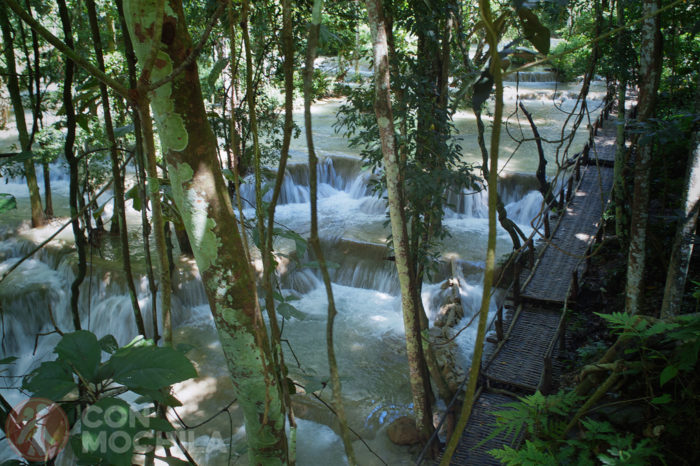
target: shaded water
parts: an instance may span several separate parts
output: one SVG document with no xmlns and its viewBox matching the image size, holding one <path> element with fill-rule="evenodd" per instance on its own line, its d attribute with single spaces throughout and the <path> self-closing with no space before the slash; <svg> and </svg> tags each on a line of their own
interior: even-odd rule
<svg viewBox="0 0 700 466">
<path fill-rule="evenodd" d="M 319 170 L 319 217 L 323 246 L 328 259 L 339 266 L 332 270 L 333 287 L 339 314 L 336 320 L 336 349 L 351 424 L 389 464 L 412 464 L 412 449 L 392 445 L 383 433 L 389 422 L 411 410 L 397 278 L 393 263 L 387 260 L 386 202 L 368 192 L 367 183 L 376 175 L 364 170 L 355 150 L 331 128 L 341 100 L 316 104 L 313 109 L 315 142 L 322 158 Z M 2 356 L 20 356 L 4 380 L 3 394 L 12 404 L 24 398 L 15 388 L 20 376 L 48 357 L 59 338 L 54 334 L 39 338 L 35 348 L 34 335 L 52 330 L 47 317 L 50 310 L 64 332 L 72 328 L 68 302 L 75 265 L 70 227 L 51 246 L 23 264 L 0 285 L 4 332 Z M 177 410 L 188 422 L 195 423 L 220 409 L 232 399 L 230 382 L 202 286 L 193 263 L 180 260 L 173 306 L 176 342 L 186 342 L 195 347 L 187 354 L 196 364 L 201 378 L 177 385 L 176 394 L 185 405 Z M 423 289 L 422 298 L 431 320 L 441 304 L 440 282 L 451 275 L 450 261 L 456 261 L 466 322 L 479 310 L 487 231 L 486 191 L 450 193 L 444 224 L 451 235 L 441 247 L 443 262 L 436 264 L 436 273 Z M 289 341 L 286 356 L 292 378 L 302 385 L 328 373 L 325 346 L 326 297 L 317 270 L 302 265 L 310 259 L 304 255 L 297 261 L 280 257 L 279 282 L 282 294 L 299 298 L 293 304 L 308 316 L 304 320 L 290 319 L 284 323 L 284 337 Z M 100 337 L 110 332 L 124 345 L 136 334 L 130 303 L 118 264 L 95 253 L 90 257 L 91 273 L 81 289 L 82 324 Z M 537 164 L 534 142 L 523 143 L 509 162 L 508 155 L 518 143 L 503 135 L 502 171 L 499 192 L 512 219 L 528 234 L 532 229 L 529 222 L 540 211 L 541 199 L 533 174 Z M 332 416 L 309 400 L 299 400 L 299 465 L 342 464 L 342 445 L 334 431 Z M 293 141 L 294 150 L 276 215 L 277 222 L 307 238 L 309 232 L 308 177 L 304 142 L 302 138 Z M 557 138 L 565 115 L 552 104 L 572 110 L 576 86 L 557 86 L 552 83 L 520 83 L 520 91 L 544 138 Z M 218 419 L 198 429 L 188 445 L 202 464 L 221 464 L 226 461 L 229 435 L 228 419 Z M 37 231 L 24 228 L 0 241 L 0 274 L 57 226 L 51 225 Z M 475 124 L 469 112 L 460 112 L 454 117 L 466 160 L 481 162 L 475 138 Z M 20 209 L 1 219 L 4 226 L 14 226 L 28 214 L 26 188 L 17 180 L 11 180 L 0 191 L 17 195 Z M 150 305 L 140 252 L 135 252 L 139 301 L 150 326 Z M 67 180 L 57 169 L 55 204 L 59 215 L 67 215 Z M 466 367 L 473 351 L 474 328 L 458 336 L 459 360 Z M 233 441 L 237 446 L 245 440 L 239 410 L 232 407 L 234 424 Z M 354 442 L 361 464 L 379 464 L 359 442 Z M 275 249 L 294 258 L 295 244 L 279 237 Z M 511 250 L 508 235 L 499 228 L 498 255 Z M 515 109 L 515 83 L 506 88 L 508 111 Z M 130 231 L 136 250 L 140 247 L 138 226 Z M 129 223 L 139 225 L 139 213 L 129 210 Z M 250 182 L 243 186 L 243 196 L 252 202 Z M 521 115 L 522 133 L 529 137 L 531 131 Z M 556 147 L 546 147 L 548 157 L 552 160 Z M 596 85 L 594 97 L 602 97 L 601 85 Z M 557 169 L 552 161 L 547 167 L 550 175 Z M 252 219 L 254 211 L 249 207 L 243 214 Z M 586 133 L 575 143 L 579 150 Z"/>
</svg>

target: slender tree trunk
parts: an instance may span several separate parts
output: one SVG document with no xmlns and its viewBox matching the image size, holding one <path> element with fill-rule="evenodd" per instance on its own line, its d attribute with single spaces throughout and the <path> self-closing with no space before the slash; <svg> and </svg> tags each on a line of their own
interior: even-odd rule
<svg viewBox="0 0 700 466">
<path fill-rule="evenodd" d="M 195 256 L 234 385 L 234 392 L 243 411 L 249 447 L 250 464 L 283 464 L 288 461 L 284 411 L 280 387 L 277 383 L 266 330 L 258 304 L 254 277 L 243 248 L 239 226 L 233 211 L 216 153 L 216 140 L 208 122 L 199 83 L 198 69 L 195 61 L 171 81 L 152 92 L 152 104 L 168 166 L 168 172 L 176 206 L 182 217 L 194 250 Z M 170 0 L 164 16 L 162 34 L 154 35 L 161 40 L 155 44 L 161 48 L 154 63 L 151 78 L 157 80 L 166 76 L 186 59 L 192 47 L 180 1 Z M 137 55 L 143 61 L 154 44 L 153 26 L 157 22 L 155 1 L 128 0 L 124 4 L 127 22 Z"/>
<path fill-rule="evenodd" d="M 70 186 L 69 191 L 69 202 L 72 221 L 72 226 L 78 257 L 78 265 L 76 275 L 71 285 L 71 308 L 75 330 L 80 330 L 79 298 L 80 286 L 86 276 L 86 242 L 83 230 L 80 225 L 79 214 L 79 189 L 78 166 L 79 162 L 74 153 L 74 146 L 76 127 L 75 111 L 72 96 L 72 88 L 75 65 L 73 61 L 66 57 L 63 87 L 63 104 L 66 115 L 66 133 L 64 145 L 64 154 L 69 165 Z M 64 36 L 64 41 L 68 47 L 73 48 L 73 40 L 71 22 L 65 0 L 57 0 Z"/>
<path fill-rule="evenodd" d="M 14 43 L 12 30 L 4 1 L 0 6 L 0 26 L 3 38 L 3 48 L 8 76 L 7 85 L 15 116 L 17 130 L 19 135 L 19 140 L 22 152 L 31 152 L 31 142 L 27 129 L 17 73 L 14 52 Z M 33 159 L 24 160 L 24 168 L 30 199 L 32 227 L 39 227 L 45 224 L 45 216 L 42 210 L 41 198 L 38 186 Z"/>
<path fill-rule="evenodd" d="M 126 222 L 124 196 L 124 185 L 121 173 L 119 156 L 117 150 L 111 113 L 109 97 L 106 85 L 100 81 L 99 85 L 103 111 L 105 130 L 110 147 L 109 149 L 112 167 L 113 187 L 115 199 L 115 208 L 112 221 L 113 226 L 116 218 L 118 226 L 116 230 L 119 235 L 122 255 L 122 266 L 130 297 L 136 325 L 139 333 L 145 337 L 147 337 L 132 273 L 130 251 L 128 239 L 128 231 Z M 86 0 L 86 4 L 96 59 L 99 69 L 104 72 L 105 68 L 98 22 L 94 0 Z M 116 231 L 112 227 L 112 232 Z"/>
<path fill-rule="evenodd" d="M 267 208 L 267 225 L 263 247 L 263 288 L 265 292 L 265 303 L 271 325 L 272 337 L 271 345 L 275 362 L 279 368 L 280 383 L 286 383 L 288 373 L 281 345 L 281 332 L 277 324 L 277 315 L 274 304 L 274 294 L 273 279 L 275 272 L 273 267 L 274 227 L 275 210 L 279 199 L 286 170 L 293 128 L 294 74 L 294 44 L 291 0 L 282 0 L 283 13 L 282 50 L 284 57 L 283 67 L 285 88 L 285 112 L 282 145 L 276 179 L 271 198 Z M 292 434 L 290 438 L 295 440 L 297 427 L 288 390 L 283 390 L 284 400 Z M 295 456 L 296 446 L 294 442 L 289 447 L 290 464 L 294 464 L 296 460 Z M 341 430 L 346 424 L 345 418 L 339 415 L 341 422 Z M 232 53 L 231 58 L 233 67 L 234 54 Z M 230 39 L 234 40 L 233 33 Z M 234 124 L 231 130 L 235 130 Z"/>
<path fill-rule="evenodd" d="M 693 253 L 694 245 L 693 237 L 696 229 L 700 207 L 700 131 L 696 130 L 693 134 L 690 153 L 686 173 L 686 182 L 684 200 L 684 214 L 679 222 L 671 251 L 660 317 L 665 318 L 677 315 L 681 310 L 681 305 L 691 258 Z M 700 81 L 696 91 L 695 109 L 696 113 L 700 110 Z"/>
<path fill-rule="evenodd" d="M 404 209 L 400 196 L 402 189 L 400 182 L 399 165 L 396 159 L 396 145 L 391 100 L 390 74 L 386 28 L 381 0 L 367 0 L 366 3 L 374 48 L 375 84 L 375 111 L 379 131 L 386 177 L 391 228 L 396 259 L 396 265 L 400 283 L 410 380 L 417 426 L 423 441 L 427 441 L 433 431 L 431 407 L 429 401 L 429 396 L 425 389 L 426 385 L 423 367 L 424 358 L 421 341 L 420 323 L 416 316 L 419 305 L 415 301 L 415 293 L 412 292 L 411 273 L 409 262 L 408 235 Z"/>
<path fill-rule="evenodd" d="M 313 142 L 311 109 L 313 76 L 318 40 L 322 17 L 323 0 L 315 0 L 313 6 L 312 17 L 308 32 L 307 48 L 304 75 L 304 113 L 306 138 L 309 160 L 309 172 L 311 219 L 310 244 L 319 264 L 328 300 L 326 333 L 327 349 L 334 408 L 340 424 L 341 434 L 349 465 L 355 465 L 356 461 L 349 430 L 342 395 L 342 390 L 333 340 L 333 334 L 334 320 L 337 313 L 331 282 L 318 234 L 317 193 L 317 159 Z"/>
<path fill-rule="evenodd" d="M 646 255 L 646 241 L 650 192 L 650 172 L 653 143 L 638 145 L 637 157 L 635 161 L 633 202 L 631 216 L 631 224 L 628 257 L 625 308 L 626 312 L 634 314 L 640 311 Z M 644 123 L 654 115 L 655 101 L 660 79 L 661 49 L 661 43 L 660 20 L 657 14 L 642 22 L 642 40 L 640 62 L 640 89 L 637 118 L 640 123 Z M 643 0 L 643 15 L 650 15 L 658 10 L 658 0 Z"/>
<path fill-rule="evenodd" d="M 625 110 L 627 83 L 626 74 L 628 70 L 621 71 L 618 81 L 618 106 L 616 142 L 616 150 L 614 168 L 614 176 L 613 199 L 615 207 L 616 235 L 621 245 L 627 245 L 628 225 L 628 220 L 626 205 L 627 198 L 625 185 L 624 170 L 627 160 L 625 142 L 625 123 L 626 119 Z M 624 26 L 625 20 L 623 2 L 622 0 L 617 0 L 617 27 Z M 622 32 L 618 34 L 617 46 L 619 50 L 623 50 L 626 34 Z"/>
<path fill-rule="evenodd" d="M 498 39 L 491 16 L 490 0 L 479 0 L 480 12 L 485 25 L 491 58 L 490 70 L 495 82 L 495 97 L 494 122 L 491 136 L 490 159 L 490 171 L 488 180 L 489 196 L 489 214 L 488 218 L 489 230 L 485 274 L 478 328 L 465 397 L 458 422 L 445 450 L 440 465 L 445 466 L 450 464 L 452 457 L 471 414 L 478 378 L 480 371 L 489 308 L 495 268 L 496 236 L 496 215 L 499 147 L 502 117 L 503 113 L 503 90 L 501 61 L 498 51 Z"/>
<path fill-rule="evenodd" d="M 146 186 L 145 162 L 141 120 L 137 109 L 132 108 L 130 113 L 134 128 L 135 146 L 135 155 L 139 195 L 142 201 L 141 211 L 143 248 L 145 257 L 147 278 L 151 297 L 151 321 L 153 329 L 153 337 L 156 343 L 159 339 L 157 304 L 157 287 L 153 269 L 153 265 L 150 244 L 150 225 L 147 213 L 148 196 Z M 137 85 L 136 70 L 136 59 L 124 16 L 122 0 L 115 0 L 119 17 L 119 22 L 123 37 L 128 76 L 130 88 L 135 89 Z"/>
<path fill-rule="evenodd" d="M 39 128 L 40 124 L 43 126 L 43 121 L 41 107 L 42 100 L 41 89 L 40 54 L 38 38 L 35 29 L 29 28 L 31 32 L 33 59 L 34 65 L 30 67 L 30 57 L 25 45 L 25 54 L 28 66 L 27 67 L 29 74 L 29 81 L 27 86 L 32 104 L 33 121 L 32 126 L 32 130 L 29 138 L 31 147 L 34 141 L 34 138 Z M 54 213 L 53 209 L 50 170 L 49 165 L 47 161 L 43 161 L 42 165 L 45 195 L 44 215 L 48 218 L 53 217 Z M 30 17 L 34 17 L 29 0 L 25 0 L 25 5 L 27 13 Z M 24 40 L 24 28 L 21 27 L 23 38 Z"/>
</svg>

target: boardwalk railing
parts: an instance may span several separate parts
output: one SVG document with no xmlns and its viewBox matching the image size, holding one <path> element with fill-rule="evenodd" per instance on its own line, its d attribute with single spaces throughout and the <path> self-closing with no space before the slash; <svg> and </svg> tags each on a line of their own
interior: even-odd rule
<svg viewBox="0 0 700 466">
<path fill-rule="evenodd" d="M 531 236 L 519 250 L 513 253 L 503 269 L 511 268 L 513 278 L 504 292 L 511 296 L 512 307 L 503 302 L 498 305 L 496 314 L 488 325 L 488 331 L 496 331 L 496 340 L 488 339 L 493 343 L 497 343 L 496 348 L 481 367 L 480 379 L 486 374 L 487 369 L 508 339 L 523 309 L 523 292 L 531 281 L 540 263 L 548 245 L 537 251 Z M 590 153 L 596 135 L 609 115 L 613 102 L 608 94 L 599 116 L 589 128 L 589 139 L 582 151 L 569 158 L 561 168 L 568 172 L 568 179 L 560 184 L 557 195 L 553 197 L 559 201 L 551 203 L 544 202 L 540 217 L 534 226 L 535 230 L 544 229 L 543 240 L 550 241 L 566 214 L 565 208 L 575 198 L 574 194 L 583 181 L 581 165 L 603 164 L 597 158 L 593 161 Z M 563 349 L 565 341 L 569 297 L 575 297 L 578 292 L 578 270 L 582 260 L 589 258 L 591 252 L 599 237 L 600 224 L 595 235 L 596 241 L 592 241 L 582 258 L 578 260 L 571 277 L 564 302 L 554 334 L 551 338 L 542 357 L 542 369 L 537 388 L 545 393 L 552 388 L 553 370 L 553 360 L 556 356 L 556 349 Z M 420 465 L 424 460 L 429 447 L 435 439 L 446 418 L 447 411 L 442 417 L 437 428 L 418 458 L 416 464 Z M 553 207 L 561 211 L 556 224 L 552 230 L 549 218 Z M 505 329 L 504 307 L 513 309 L 509 327 Z M 467 380 L 467 375 L 448 406 L 453 406 Z M 481 381 L 474 400 L 476 401 L 485 385 Z M 524 263 L 527 263 L 530 273 L 524 278 Z"/>
</svg>

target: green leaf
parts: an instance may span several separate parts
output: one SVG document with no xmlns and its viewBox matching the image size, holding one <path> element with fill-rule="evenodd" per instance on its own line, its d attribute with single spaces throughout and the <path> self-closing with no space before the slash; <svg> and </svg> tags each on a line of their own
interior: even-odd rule
<svg viewBox="0 0 700 466">
<path fill-rule="evenodd" d="M 180 401 L 165 390 L 153 390 L 140 388 L 132 389 L 136 394 L 143 395 L 137 399 L 136 402 L 141 403 L 151 402 L 156 401 L 164 406 L 174 407 L 183 406 Z"/>
<path fill-rule="evenodd" d="M 94 219 L 98 219 L 102 214 L 107 204 L 111 202 L 113 198 L 113 196 L 112 196 L 108 199 L 92 213 Z"/>
<path fill-rule="evenodd" d="M 216 83 L 221 73 L 229 63 L 229 57 L 225 57 L 218 60 L 214 65 L 210 73 L 207 78 L 207 81 L 213 92 Z"/>
<path fill-rule="evenodd" d="M 517 12 L 523 27 L 525 36 L 540 53 L 545 54 L 549 53 L 550 45 L 550 30 L 542 24 L 537 17 L 530 9 L 524 7 L 520 7 Z"/>
<path fill-rule="evenodd" d="M 673 365 L 669 365 L 664 368 L 660 375 L 660 386 L 663 386 L 670 380 L 677 376 L 679 370 L 677 366 Z"/>
<path fill-rule="evenodd" d="M 662 395 L 651 400 L 652 405 L 653 404 L 666 404 L 672 401 L 672 397 L 670 393 L 666 393 Z"/>
<path fill-rule="evenodd" d="M 82 452 L 100 457 L 108 464 L 116 466 L 130 466 L 134 447 L 134 437 L 139 432 L 145 430 L 148 426 L 140 416 L 135 413 L 125 401 L 117 398 L 102 398 L 86 409 L 82 417 L 81 428 Z"/>
<path fill-rule="evenodd" d="M 138 211 L 140 211 L 142 207 L 142 202 L 138 185 L 134 185 L 133 187 L 128 190 L 125 194 L 125 199 L 133 199 L 133 208 Z"/>
<path fill-rule="evenodd" d="M 198 375 L 192 364 L 181 352 L 169 347 L 137 346 L 135 347 L 124 347 L 116 351 L 107 364 L 112 371 L 114 380 L 132 389 L 142 388 L 155 390 L 166 387 Z"/>
<path fill-rule="evenodd" d="M 155 345 L 152 339 L 147 339 L 142 335 L 138 335 L 130 342 L 126 345 L 125 344 L 124 348 L 138 347 L 147 346 L 155 346 Z"/>
<path fill-rule="evenodd" d="M 74 380 L 72 370 L 64 361 L 58 360 L 43 363 L 23 380 L 23 388 L 31 392 L 33 396 L 47 398 L 55 401 L 59 400 L 68 393 L 77 388 L 77 385 Z"/>
<path fill-rule="evenodd" d="M 105 352 L 111 354 L 118 349 L 118 343 L 113 335 L 109 334 L 101 338 L 98 342 L 101 349 Z"/>
<path fill-rule="evenodd" d="M 4 365 L 11 364 L 16 360 L 19 358 L 12 356 L 6 358 L 0 359 L 0 365 Z"/>
<path fill-rule="evenodd" d="M 84 131 L 89 132 L 89 117 L 85 115 L 79 115 L 75 117 L 76 124 L 77 123 Z"/>
<path fill-rule="evenodd" d="M 0 214 L 10 210 L 16 209 L 17 205 L 16 203 L 16 199 L 13 195 L 5 193 L 0 193 Z"/>
<path fill-rule="evenodd" d="M 296 308 L 290 304 L 286 302 L 280 302 L 277 307 L 278 312 L 286 319 L 290 319 L 293 317 L 299 320 L 305 320 L 308 315 L 300 311 Z"/>
<path fill-rule="evenodd" d="M 72 449 L 77 458 L 76 464 L 79 466 L 90 466 L 99 465 L 104 463 L 100 457 L 96 454 L 83 451 L 82 434 L 70 434 L 69 441 Z"/>
<path fill-rule="evenodd" d="M 95 335 L 88 331 L 84 330 L 80 330 L 71 333 L 65 334 L 54 349 L 60 360 L 68 364 L 85 379 L 92 381 L 96 373 L 97 368 L 100 363 L 101 348 Z"/>
<path fill-rule="evenodd" d="M 148 417 L 148 427 L 153 430 L 161 432 L 170 432 L 175 431 L 175 428 L 167 421 L 159 417 Z"/>
</svg>

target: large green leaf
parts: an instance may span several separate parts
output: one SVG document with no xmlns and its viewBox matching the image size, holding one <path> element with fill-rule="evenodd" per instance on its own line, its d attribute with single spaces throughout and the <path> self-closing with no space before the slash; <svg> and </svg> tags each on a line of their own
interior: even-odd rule
<svg viewBox="0 0 700 466">
<path fill-rule="evenodd" d="M 54 350 L 58 355 L 60 359 L 68 364 L 86 380 L 94 381 L 94 378 L 101 359 L 101 347 L 95 335 L 87 330 L 80 330 L 71 333 L 65 334 L 59 342 Z"/>
<path fill-rule="evenodd" d="M 549 51 L 550 47 L 550 30 L 542 24 L 534 13 L 529 9 L 521 6 L 517 11 L 523 27 L 525 36 L 539 52 L 546 55 Z"/>
<path fill-rule="evenodd" d="M 0 214 L 9 210 L 16 209 L 17 206 L 15 197 L 13 195 L 5 193 L 0 193 Z"/>
<path fill-rule="evenodd" d="M 59 400 L 68 393 L 77 388 L 71 369 L 64 361 L 49 361 L 42 364 L 25 378 L 23 382 L 23 388 L 33 394 L 33 396 L 47 398 L 55 401 Z"/>
<path fill-rule="evenodd" d="M 305 320 L 307 316 L 304 312 L 300 311 L 292 305 L 286 302 L 282 302 L 278 304 L 277 309 L 280 314 L 287 319 L 293 317 L 299 320 Z"/>
<path fill-rule="evenodd" d="M 124 385 L 131 389 L 137 389 L 142 388 L 154 390 L 166 387 L 178 382 L 198 376 L 191 362 L 180 351 L 167 347 L 137 346 L 121 348 L 115 352 L 107 364 L 115 381 Z"/>
<path fill-rule="evenodd" d="M 107 334 L 99 340 L 99 343 L 101 350 L 111 354 L 118 349 L 118 343 L 113 335 Z"/>
<path fill-rule="evenodd" d="M 145 430 L 148 426 L 140 416 L 136 414 L 124 400 L 113 398 L 103 398 L 87 408 L 82 418 L 81 427 L 82 452 L 88 455 L 93 455 L 102 458 L 104 464 L 119 466 L 131 466 L 134 446 L 134 438 L 137 433 Z"/>
</svg>

